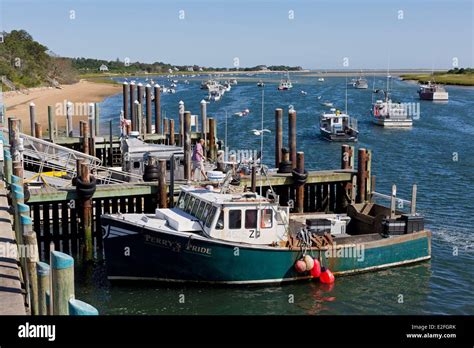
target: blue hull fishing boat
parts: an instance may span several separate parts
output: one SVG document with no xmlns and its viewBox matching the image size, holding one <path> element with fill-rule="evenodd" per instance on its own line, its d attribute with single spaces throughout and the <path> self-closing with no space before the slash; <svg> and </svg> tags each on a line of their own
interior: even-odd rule
<svg viewBox="0 0 474 348">
<path fill-rule="evenodd" d="M 277 283 L 315 278 L 314 263 L 329 269 L 336 275 L 352 274 L 414 263 L 430 259 L 431 249 L 431 232 L 424 230 L 422 217 L 408 214 L 398 214 L 382 221 L 380 217 L 386 213 L 390 215 L 390 209 L 379 206 L 363 207 L 355 205 L 349 210 L 350 214 L 289 214 L 289 208 L 279 206 L 275 199 L 251 193 L 228 194 L 198 187 L 183 187 L 176 208 L 156 210 L 155 214 L 104 214 L 101 219 L 103 229 L 108 278 L 112 280 L 154 280 L 176 282 L 189 282 L 235 284 Z M 376 216 L 369 215 L 375 211 Z"/>
</svg>

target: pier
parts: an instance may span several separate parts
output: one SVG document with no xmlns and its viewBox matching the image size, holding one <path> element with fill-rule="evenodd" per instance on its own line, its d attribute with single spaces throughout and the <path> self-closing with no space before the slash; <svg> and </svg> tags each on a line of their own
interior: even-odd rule
<svg viewBox="0 0 474 348">
<path fill-rule="evenodd" d="M 20 276 L 19 260 L 16 256 L 17 249 L 15 235 L 12 229 L 12 225 L 7 198 L 7 192 L 4 181 L 0 181 L 0 250 L 2 254 L 0 257 L 0 315 L 26 315 L 24 291 L 22 287 L 22 282 Z M 11 251 L 15 252 L 14 255 L 10 255 Z"/>
</svg>

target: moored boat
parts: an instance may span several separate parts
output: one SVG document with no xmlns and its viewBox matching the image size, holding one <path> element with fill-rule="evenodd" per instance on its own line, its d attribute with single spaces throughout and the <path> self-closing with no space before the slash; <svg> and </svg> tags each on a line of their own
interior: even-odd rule
<svg viewBox="0 0 474 348">
<path fill-rule="evenodd" d="M 297 271 L 294 266 L 305 255 L 310 255 L 337 275 L 351 274 L 419 262 L 430 258 L 430 232 L 423 229 L 423 224 L 408 224 L 396 233 L 378 233 L 376 229 L 363 234 L 353 234 L 348 226 L 350 219 L 347 215 L 314 213 L 289 215 L 289 207 L 280 207 L 271 194 L 264 197 L 249 192 L 229 194 L 197 187 L 183 186 L 176 207 L 168 209 L 157 209 L 155 214 L 106 214 L 101 217 L 104 239 L 108 278 L 112 280 L 126 279 L 131 280 L 155 280 L 177 282 L 192 282 L 234 284 L 278 283 L 312 278 L 310 271 Z"/>
<path fill-rule="evenodd" d="M 358 138 L 357 120 L 350 117 L 347 113 L 342 113 L 338 110 L 332 108 L 329 113 L 323 113 L 320 117 L 319 128 L 320 126 L 320 132 L 323 138 L 329 141 L 335 141 L 356 142 Z"/>
<path fill-rule="evenodd" d="M 444 87 L 442 85 L 436 84 L 430 81 L 427 82 L 429 83 L 420 85 L 419 90 L 416 92 L 418 93 L 421 100 L 442 101 L 447 101 L 449 98 L 448 93 Z"/>
<path fill-rule="evenodd" d="M 412 117 L 409 114 L 409 109 L 404 104 L 397 102 L 393 102 L 388 91 L 382 91 L 384 94 L 384 100 L 376 100 L 372 107 L 371 111 L 372 117 L 372 122 L 377 125 L 385 127 L 394 128 L 408 128 L 412 127 L 413 121 Z M 375 93 L 379 93 L 379 90 L 376 90 Z"/>
</svg>

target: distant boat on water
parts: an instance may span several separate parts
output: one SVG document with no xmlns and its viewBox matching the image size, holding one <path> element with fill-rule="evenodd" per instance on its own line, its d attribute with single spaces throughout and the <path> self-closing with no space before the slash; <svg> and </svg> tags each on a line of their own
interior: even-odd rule
<svg viewBox="0 0 474 348">
<path fill-rule="evenodd" d="M 436 84 L 430 81 L 427 82 L 429 83 L 420 85 L 419 90 L 416 92 L 419 94 L 419 98 L 422 100 L 441 101 L 447 101 L 448 99 L 448 93 L 444 87 L 442 85 Z"/>
<path fill-rule="evenodd" d="M 289 74 L 287 71 L 287 77 L 286 79 L 282 79 L 278 87 L 278 90 L 288 90 L 292 88 L 293 88 L 293 86 L 289 76 Z"/>
</svg>

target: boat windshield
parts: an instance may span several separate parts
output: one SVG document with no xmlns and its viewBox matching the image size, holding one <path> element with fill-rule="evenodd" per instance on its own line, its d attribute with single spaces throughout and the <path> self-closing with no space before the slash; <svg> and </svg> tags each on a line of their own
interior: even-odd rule
<svg viewBox="0 0 474 348">
<path fill-rule="evenodd" d="M 182 191 L 178 199 L 177 207 L 192 216 L 201 221 L 201 223 L 207 227 L 210 227 L 213 221 L 217 211 L 217 207 L 214 206 L 210 203 L 200 199 L 190 194 Z"/>
</svg>

